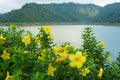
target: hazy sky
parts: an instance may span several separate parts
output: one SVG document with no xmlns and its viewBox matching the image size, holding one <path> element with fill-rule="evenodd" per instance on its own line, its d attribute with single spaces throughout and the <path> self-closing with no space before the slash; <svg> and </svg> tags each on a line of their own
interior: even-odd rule
<svg viewBox="0 0 120 80">
<path fill-rule="evenodd" d="M 116 2 L 120 2 L 120 0 L 0 0 L 0 13 L 2 13 L 10 11 L 14 9 L 17 9 L 22 8 L 20 7 L 26 3 L 32 2 L 41 3 L 39 4 L 44 3 L 56 3 L 69 2 L 73 2 L 77 3 L 86 4 L 91 3 L 96 4 L 100 6 L 105 6 L 103 5 L 110 4 Z"/>
</svg>

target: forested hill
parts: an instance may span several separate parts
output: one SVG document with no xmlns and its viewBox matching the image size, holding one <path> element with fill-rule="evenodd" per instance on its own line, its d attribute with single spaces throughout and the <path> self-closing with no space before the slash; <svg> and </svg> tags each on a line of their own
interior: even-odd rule
<svg viewBox="0 0 120 80">
<path fill-rule="evenodd" d="M 107 22 L 120 23 L 120 3 L 115 3 L 104 6 L 106 7 L 102 7 L 92 4 L 84 4 L 70 3 L 54 4 L 56 3 L 50 4 L 40 4 L 32 3 L 29 3 L 25 4 L 22 8 L 17 10 L 13 10 L 10 12 L 4 14 L 0 14 L 0 22 Z"/>
<path fill-rule="evenodd" d="M 107 5 L 101 9 L 99 14 L 97 16 L 96 21 L 99 22 L 107 22 L 116 23 L 120 23 L 120 3 L 113 3 L 115 4 L 111 4 Z"/>
</svg>

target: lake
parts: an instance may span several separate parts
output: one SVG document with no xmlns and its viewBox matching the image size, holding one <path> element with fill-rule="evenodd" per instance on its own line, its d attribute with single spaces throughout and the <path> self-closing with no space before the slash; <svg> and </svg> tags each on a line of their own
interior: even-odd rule
<svg viewBox="0 0 120 80">
<path fill-rule="evenodd" d="M 64 43 L 65 42 L 69 42 L 79 48 L 80 46 L 81 48 L 82 42 L 81 36 L 85 27 L 92 27 L 94 31 L 96 38 L 99 41 L 104 41 L 105 45 L 105 50 L 109 50 L 112 54 L 111 55 L 111 61 L 114 61 L 116 58 L 118 54 L 116 53 L 120 52 L 120 35 L 119 37 L 120 33 L 120 26 L 112 26 L 96 25 L 53 25 L 49 26 L 52 28 L 52 33 L 53 33 L 55 38 L 54 39 L 55 43 L 60 44 Z M 37 29 L 41 26 L 27 26 L 25 27 L 25 26 L 21 28 L 24 28 L 26 30 L 28 30 L 32 32 L 32 34 L 37 34 L 39 30 Z"/>
</svg>

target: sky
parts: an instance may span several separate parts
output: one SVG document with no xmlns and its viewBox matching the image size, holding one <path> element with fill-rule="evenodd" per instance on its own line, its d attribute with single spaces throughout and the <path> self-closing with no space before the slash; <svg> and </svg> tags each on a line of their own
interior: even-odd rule
<svg viewBox="0 0 120 80">
<path fill-rule="evenodd" d="M 25 3 L 35 2 L 36 3 L 41 4 L 45 3 L 43 4 L 48 3 L 58 3 L 69 2 L 73 2 L 77 3 L 86 4 L 92 3 L 100 6 L 104 6 L 108 4 L 110 4 L 116 2 L 120 2 L 120 0 L 0 0 L 0 13 L 3 13 L 8 12 L 12 10 L 21 8 Z"/>
</svg>

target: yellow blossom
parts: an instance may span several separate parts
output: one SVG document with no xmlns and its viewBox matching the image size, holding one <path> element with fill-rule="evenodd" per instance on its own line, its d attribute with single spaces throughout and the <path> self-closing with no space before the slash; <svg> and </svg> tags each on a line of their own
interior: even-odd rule
<svg viewBox="0 0 120 80">
<path fill-rule="evenodd" d="M 24 39 L 23 37 L 22 42 L 26 45 L 30 44 L 31 43 L 31 39 L 30 36 L 24 36 Z"/>
<path fill-rule="evenodd" d="M 5 80 L 12 80 L 12 76 L 10 76 L 8 70 L 7 73 Z"/>
<path fill-rule="evenodd" d="M 74 45 L 71 46 L 74 50 L 75 46 Z"/>
<path fill-rule="evenodd" d="M 111 59 L 109 55 L 106 59 L 109 63 Z"/>
<path fill-rule="evenodd" d="M 1 33 L 0 38 L 0 43 L 3 44 L 4 44 L 5 40 L 6 42 L 6 37 L 5 39 Z"/>
<path fill-rule="evenodd" d="M 47 34 L 51 32 L 51 28 L 48 26 L 47 25 L 44 29 L 45 33 Z"/>
<path fill-rule="evenodd" d="M 102 40 L 99 44 L 100 47 L 103 48 L 104 48 L 104 42 Z"/>
<path fill-rule="evenodd" d="M 16 25 L 12 24 L 10 25 L 10 29 L 14 29 L 12 30 L 16 29 Z"/>
<path fill-rule="evenodd" d="M 60 53 L 61 49 L 62 48 L 58 45 L 54 47 L 53 50 L 56 55 L 58 55 Z"/>
<path fill-rule="evenodd" d="M 67 43 L 63 48 L 63 50 L 67 50 L 69 47 L 69 45 Z"/>
<path fill-rule="evenodd" d="M 65 52 L 61 53 L 59 55 L 60 57 L 56 60 L 59 61 L 63 61 L 67 59 L 68 58 L 68 54 Z"/>
<path fill-rule="evenodd" d="M 54 76 L 54 72 L 56 69 L 57 68 L 53 68 L 52 64 L 50 62 L 48 66 L 47 75 L 54 77 L 52 76 Z"/>
<path fill-rule="evenodd" d="M 43 60 L 41 61 L 45 60 L 45 56 L 38 56 L 38 60 Z"/>
<path fill-rule="evenodd" d="M 75 53 L 77 54 L 71 54 L 69 57 L 69 58 L 71 62 L 69 63 L 70 67 L 74 67 L 81 68 L 86 61 L 86 56 L 85 58 L 79 50 L 78 52 Z"/>
<path fill-rule="evenodd" d="M 83 70 L 79 73 L 83 76 L 85 76 L 91 71 L 87 68 L 86 68 L 82 69 Z"/>
<path fill-rule="evenodd" d="M 34 37 L 35 41 L 35 42 L 39 42 L 40 40 L 41 39 L 37 36 Z"/>
<path fill-rule="evenodd" d="M 56 59 L 53 57 L 52 60 L 53 61 Z"/>
<path fill-rule="evenodd" d="M 98 73 L 98 77 L 101 78 L 102 78 L 103 70 L 101 67 Z"/>
<path fill-rule="evenodd" d="M 50 34 L 50 38 L 53 39 L 54 39 L 54 35 L 51 33 Z"/>
<path fill-rule="evenodd" d="M 6 60 L 10 59 L 10 55 L 7 51 L 6 53 L 6 50 L 4 50 L 2 55 L 1 56 L 2 59 Z"/>
<path fill-rule="evenodd" d="M 24 51 L 23 54 L 26 54 L 30 51 Z"/>
<path fill-rule="evenodd" d="M 42 54 L 46 52 L 48 50 L 44 49 L 42 50 Z"/>
</svg>

